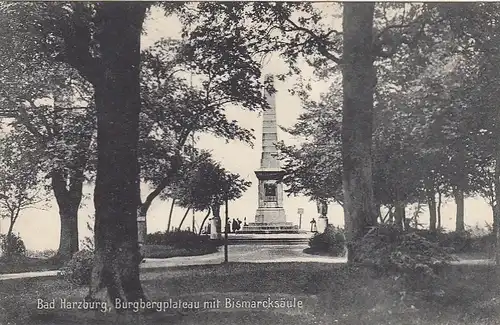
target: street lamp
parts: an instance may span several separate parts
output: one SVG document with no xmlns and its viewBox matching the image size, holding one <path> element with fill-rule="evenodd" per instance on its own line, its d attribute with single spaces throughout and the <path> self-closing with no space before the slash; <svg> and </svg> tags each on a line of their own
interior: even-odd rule
<svg viewBox="0 0 500 325">
<path fill-rule="evenodd" d="M 304 212 L 304 209 L 302 208 L 298 208 L 298 212 L 297 212 L 299 215 L 299 229 L 301 229 L 301 226 L 302 216 Z"/>
<path fill-rule="evenodd" d="M 225 205 L 225 217 L 224 238 L 224 263 L 228 263 L 228 227 L 229 223 L 228 202 L 229 180 L 229 176 L 226 181 L 225 188 L 224 187 Z"/>
</svg>

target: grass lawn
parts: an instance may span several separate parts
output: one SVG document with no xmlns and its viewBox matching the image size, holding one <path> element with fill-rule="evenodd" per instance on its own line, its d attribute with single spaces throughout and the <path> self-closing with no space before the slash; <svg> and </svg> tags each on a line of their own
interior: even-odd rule
<svg viewBox="0 0 500 325">
<path fill-rule="evenodd" d="M 0 274 L 16 273 L 55 270 L 58 270 L 62 265 L 51 258 L 31 257 L 24 257 L 9 261 L 0 259 Z M 194 249 L 179 248 L 163 245 L 146 245 L 142 247 L 146 258 L 167 258 L 181 256 L 192 256 L 208 254 L 216 252 L 218 248 L 212 247 L 207 248 L 205 247 Z"/>
<path fill-rule="evenodd" d="M 159 245 L 144 245 L 142 248 L 144 254 L 146 258 L 167 258 L 181 256 L 195 256 L 208 254 L 212 253 L 217 252 L 217 247 L 203 247 L 190 249 L 186 248 L 178 248 L 173 246 Z"/>
<path fill-rule="evenodd" d="M 61 298 L 78 302 L 86 293 L 86 288 L 75 287 L 57 278 L 5 280 L 0 283 L 0 324 L 159 324 L 250 324 L 254 325 L 283 324 L 292 325 L 296 324 L 403 325 L 487 325 L 500 324 L 500 311 L 499 280 L 494 268 L 486 266 L 457 266 L 448 270 L 440 284 L 443 291 L 435 295 L 403 295 L 393 289 L 394 280 L 390 278 L 375 278 L 368 270 L 340 265 L 309 263 L 284 263 L 266 264 L 237 263 L 226 265 L 213 265 L 150 270 L 142 274 L 143 285 L 150 298 L 156 302 L 166 302 L 170 299 L 197 302 L 201 304 L 199 309 L 184 312 L 182 316 L 170 310 L 147 314 L 135 313 L 127 322 L 115 314 L 91 311 L 60 309 L 58 305 Z M 225 308 L 225 299 L 232 299 L 249 301 L 264 300 L 268 297 L 274 300 L 302 301 L 302 307 L 269 309 L 263 308 Z M 46 300 L 56 299 L 56 308 L 52 310 L 38 310 L 36 302 L 38 298 Z M 213 301 L 218 299 L 222 302 L 219 307 L 202 305 L 206 301 Z"/>
<path fill-rule="evenodd" d="M 0 260 L 0 274 L 14 273 L 29 272 L 39 271 L 56 270 L 62 266 L 52 258 L 40 258 L 28 257 L 24 257 L 9 261 L 5 260 Z"/>
</svg>

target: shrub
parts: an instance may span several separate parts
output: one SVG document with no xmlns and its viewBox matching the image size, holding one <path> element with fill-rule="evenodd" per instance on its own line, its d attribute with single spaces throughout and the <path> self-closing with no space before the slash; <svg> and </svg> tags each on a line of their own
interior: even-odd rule
<svg viewBox="0 0 500 325">
<path fill-rule="evenodd" d="M 491 256 L 490 257 L 494 256 L 496 243 L 496 239 L 494 234 L 490 232 L 490 234 L 480 236 L 472 238 L 472 244 L 471 248 L 473 252 L 483 252 L 487 253 Z"/>
<path fill-rule="evenodd" d="M 439 239 L 439 245 L 442 247 L 449 247 L 453 248 L 454 252 L 457 253 L 464 252 L 468 252 L 472 251 L 473 241 L 472 235 L 470 231 L 466 231 L 460 232 L 453 231 L 453 232 L 442 233 Z"/>
<path fill-rule="evenodd" d="M 429 288 L 432 281 L 436 279 L 441 269 L 448 265 L 451 261 L 455 259 L 450 253 L 450 251 L 414 232 L 406 233 L 392 225 L 380 225 L 373 228 L 358 242 L 354 244 L 356 255 L 355 262 L 370 266 L 379 272 L 386 274 L 394 274 L 402 277 L 406 284 L 411 288 Z"/>
<path fill-rule="evenodd" d="M 173 232 L 157 232 L 147 235 L 146 244 L 155 245 L 163 245 L 172 246 L 176 248 L 185 249 L 204 249 L 216 247 L 222 244 L 218 241 L 214 241 L 210 239 L 208 235 L 199 235 L 190 231 L 177 231 Z"/>
<path fill-rule="evenodd" d="M 309 246 L 312 252 L 316 252 L 327 253 L 333 256 L 344 256 L 346 251 L 345 246 L 346 242 L 343 229 L 338 227 L 334 227 L 329 224 L 324 233 L 318 233 L 314 234 L 312 238 L 309 239 Z"/>
<path fill-rule="evenodd" d="M 90 250 L 85 249 L 77 252 L 73 255 L 72 259 L 67 262 L 61 269 L 59 274 L 68 281 L 73 284 L 78 285 L 86 285 L 90 284 L 91 274 L 93 265 L 94 253 Z"/>
<path fill-rule="evenodd" d="M 33 251 L 29 250 L 26 252 L 26 256 L 29 257 L 34 258 L 38 258 L 47 259 L 56 256 L 57 252 L 57 250 L 51 249 L 47 249 L 43 250 L 35 250 Z"/>
<path fill-rule="evenodd" d="M 440 247 L 452 249 L 454 253 L 486 252 L 490 253 L 493 249 L 495 244 L 495 239 L 494 235 L 491 231 L 487 232 L 479 232 L 468 229 L 469 230 L 458 232 L 454 231 L 450 232 L 436 231 L 432 231 L 425 229 L 415 231 L 417 234 L 435 243 L 439 244 Z"/>
<path fill-rule="evenodd" d="M 5 257 L 10 258 L 15 258 L 22 257 L 26 256 L 26 248 L 24 242 L 18 234 L 11 233 L 10 235 L 4 234 L 0 235 L 0 247 Z"/>
<path fill-rule="evenodd" d="M 88 250 L 93 251 L 95 248 L 94 236 L 85 236 L 83 240 L 81 242 L 81 246 L 84 250 Z M 91 220 L 89 221 L 91 222 L 87 221 L 86 226 L 88 231 L 92 234 L 94 234 L 94 229 L 95 217 L 94 215 L 90 215 L 87 217 Z"/>
</svg>

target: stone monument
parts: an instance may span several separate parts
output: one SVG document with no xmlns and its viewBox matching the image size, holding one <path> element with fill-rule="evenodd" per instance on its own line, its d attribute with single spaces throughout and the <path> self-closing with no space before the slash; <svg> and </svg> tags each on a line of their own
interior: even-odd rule
<svg viewBox="0 0 500 325">
<path fill-rule="evenodd" d="M 318 233 L 324 233 L 326 229 L 328 226 L 328 219 L 327 215 L 328 211 L 328 204 L 326 200 L 317 200 L 317 210 L 319 215 L 318 219 L 317 230 Z"/>
<path fill-rule="evenodd" d="M 262 142 L 262 150 L 260 164 L 260 168 L 254 172 L 258 180 L 258 205 L 254 223 L 250 223 L 240 232 L 255 233 L 297 232 L 299 228 L 291 223 L 286 221 L 286 215 L 283 206 L 283 202 L 284 194 L 282 181 L 285 172 L 281 168 L 277 156 L 278 152 L 276 147 L 277 137 L 276 104 L 275 95 L 267 92 L 265 94 L 270 108 L 263 111 Z"/>
</svg>

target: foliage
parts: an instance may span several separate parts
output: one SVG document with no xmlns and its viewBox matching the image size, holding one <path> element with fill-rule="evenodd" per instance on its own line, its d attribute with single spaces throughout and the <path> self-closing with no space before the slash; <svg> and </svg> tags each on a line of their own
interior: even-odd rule
<svg viewBox="0 0 500 325">
<path fill-rule="evenodd" d="M 283 181 L 288 187 L 285 191 L 290 194 L 304 194 L 313 200 L 320 199 L 330 200 L 339 203 L 343 203 L 342 182 L 342 162 L 340 145 L 341 141 L 341 105 L 339 101 L 341 95 L 338 90 L 338 82 L 333 82 L 328 92 L 322 95 L 319 101 L 303 98 L 303 106 L 306 112 L 300 115 L 297 122 L 293 127 L 284 129 L 292 135 L 301 137 L 306 140 L 299 146 L 287 146 L 282 142 L 278 144 L 285 174 Z"/>
<path fill-rule="evenodd" d="M 9 258 L 7 259 L 13 258 L 17 258 L 26 256 L 26 248 L 24 242 L 18 234 L 12 233 L 10 235 L 4 234 L 0 234 L 0 248 L 3 253 L 2 257 Z"/>
<path fill-rule="evenodd" d="M 252 131 L 240 127 L 237 122 L 228 120 L 224 110 L 228 104 L 237 104 L 247 100 L 245 107 L 253 109 L 266 105 L 257 84 L 249 84 L 242 79 L 242 86 L 246 92 L 238 94 L 230 94 L 219 89 L 223 81 L 211 74 L 205 76 L 202 72 L 193 70 L 185 66 L 186 62 L 180 62 L 180 56 L 176 54 L 181 50 L 182 44 L 173 40 L 163 39 L 143 52 L 142 85 L 143 108 L 141 115 L 141 138 L 140 138 L 142 174 L 143 179 L 157 188 L 162 188 L 166 186 L 164 180 L 172 169 L 178 169 L 180 166 L 172 166 L 176 159 L 182 158 L 187 163 L 190 159 L 188 152 L 193 148 L 186 148 L 189 137 L 195 133 L 208 133 L 227 139 L 236 139 L 250 144 L 254 138 Z M 186 78 L 177 74 L 185 71 L 199 79 L 209 79 L 190 84 Z M 256 98 L 249 99 L 246 94 L 251 94 Z"/>
<path fill-rule="evenodd" d="M 65 263 L 63 267 L 60 270 L 59 275 L 71 283 L 77 285 L 86 285 L 90 284 L 91 274 L 93 266 L 94 256 L 94 252 L 88 249 L 84 249 L 79 251 L 73 255 L 72 259 Z"/>
<path fill-rule="evenodd" d="M 206 210 L 214 205 L 221 205 L 225 203 L 226 195 L 228 200 L 234 200 L 239 198 L 250 185 L 251 183 L 243 179 L 237 174 L 230 173 L 208 155 L 203 152 L 192 164 L 188 165 L 186 169 L 181 170 L 182 176 L 176 179 L 170 195 L 176 199 L 177 204 L 184 207 L 190 207 L 200 211 Z"/>
<path fill-rule="evenodd" d="M 203 235 L 199 235 L 190 231 L 176 231 L 174 232 L 157 232 L 147 235 L 146 244 L 157 245 L 162 245 L 171 246 L 176 248 L 187 249 L 192 249 L 213 248 L 221 245 L 220 243 L 212 240 L 210 240 L 209 236 Z"/>
<path fill-rule="evenodd" d="M 415 284 L 424 285 L 433 280 L 438 276 L 440 271 L 451 262 L 454 258 L 449 251 L 441 247 L 436 243 L 430 241 L 414 232 L 405 233 L 397 227 L 390 225 L 380 225 L 371 229 L 360 241 L 353 244 L 357 253 L 356 258 L 354 262 L 372 267 L 376 270 L 385 274 L 394 274 L 401 275 L 409 285 Z"/>
<path fill-rule="evenodd" d="M 454 253 L 492 253 L 495 243 L 495 235 L 491 230 L 486 232 L 475 233 L 470 229 L 463 231 L 456 231 L 446 232 L 441 230 L 431 231 L 423 229 L 421 230 L 417 230 L 416 233 L 421 236 L 445 249 L 449 249 Z"/>
<path fill-rule="evenodd" d="M 46 249 L 44 250 L 28 250 L 26 254 L 26 256 L 32 258 L 49 259 L 57 255 L 57 250 L 51 249 Z"/>
<path fill-rule="evenodd" d="M 81 243 L 83 250 L 95 251 L 95 243 L 93 233 L 94 235 L 94 227 L 93 225 L 95 221 L 95 217 L 96 216 L 93 215 L 89 216 L 90 221 L 87 221 L 86 226 L 87 230 L 93 235 L 89 236 L 85 236 Z"/>
<path fill-rule="evenodd" d="M 142 207 L 146 210 L 154 199 L 161 194 L 170 196 L 175 178 L 187 170 L 191 162 L 194 143 L 188 144 L 190 136 L 195 141 L 194 134 L 207 133 L 226 139 L 235 139 L 251 145 L 254 138 L 253 131 L 240 127 L 236 120 L 229 120 L 226 114 L 227 105 L 236 105 L 249 110 L 267 108 L 268 104 L 263 95 L 260 68 L 247 62 L 241 65 L 238 60 L 244 57 L 243 53 L 244 49 L 229 43 L 223 48 L 214 49 L 218 53 L 224 49 L 225 55 L 212 54 L 217 56 L 217 60 L 207 60 L 204 51 L 199 47 L 193 47 L 193 43 L 184 37 L 182 40 L 162 39 L 143 52 L 141 89 L 143 102 L 141 116 L 140 159 L 141 165 L 141 178 L 153 187 Z"/>
<path fill-rule="evenodd" d="M 341 228 L 329 225 L 323 233 L 317 233 L 312 236 L 309 240 L 309 246 L 312 252 L 327 253 L 333 256 L 344 256 L 346 252 L 346 242 L 344 232 Z"/>
<path fill-rule="evenodd" d="M 438 6 L 415 4 L 394 5 L 393 14 L 388 14 L 394 4 L 377 4 L 375 24 L 381 38 L 388 37 L 399 49 L 390 55 L 390 60 L 383 58 L 376 62 L 377 82 L 374 105 L 373 160 L 374 195 L 377 202 L 391 207 L 398 201 L 408 204 L 416 202 L 424 202 L 439 188 L 446 197 L 457 188 L 469 195 L 481 192 L 491 200 L 491 161 L 493 126 L 486 106 L 478 107 L 478 98 L 487 103 L 490 96 L 482 96 L 475 85 L 484 83 L 484 92 L 490 92 L 493 79 L 476 76 L 477 71 L 492 71 L 485 67 L 479 70 L 477 58 L 467 57 L 455 50 L 465 42 L 455 39 L 448 23 L 442 17 L 431 23 L 429 17 L 440 16 Z M 281 146 L 289 193 L 301 193 L 313 198 L 321 195 L 337 202 L 342 202 L 342 179 L 340 146 L 342 87 L 335 72 L 331 72 L 331 88 L 316 101 L 309 99 L 307 86 L 300 92 L 306 111 L 288 132 L 305 140 L 300 146 Z M 405 25 L 403 19 L 415 27 L 422 27 L 413 45 L 407 42 L 390 26 Z"/>
<path fill-rule="evenodd" d="M 25 148 L 17 142 L 14 136 L 9 134 L 0 139 L 0 218 L 4 218 L 9 219 L 9 227 L 5 236 L 2 240 L 2 249 L 7 256 L 25 255 L 25 249 L 24 244 L 18 236 L 13 234 L 13 229 L 16 222 L 20 216 L 22 211 L 34 207 L 45 200 L 46 196 L 40 188 L 39 183 L 41 182 L 40 163 L 37 158 L 37 153 Z"/>
</svg>

